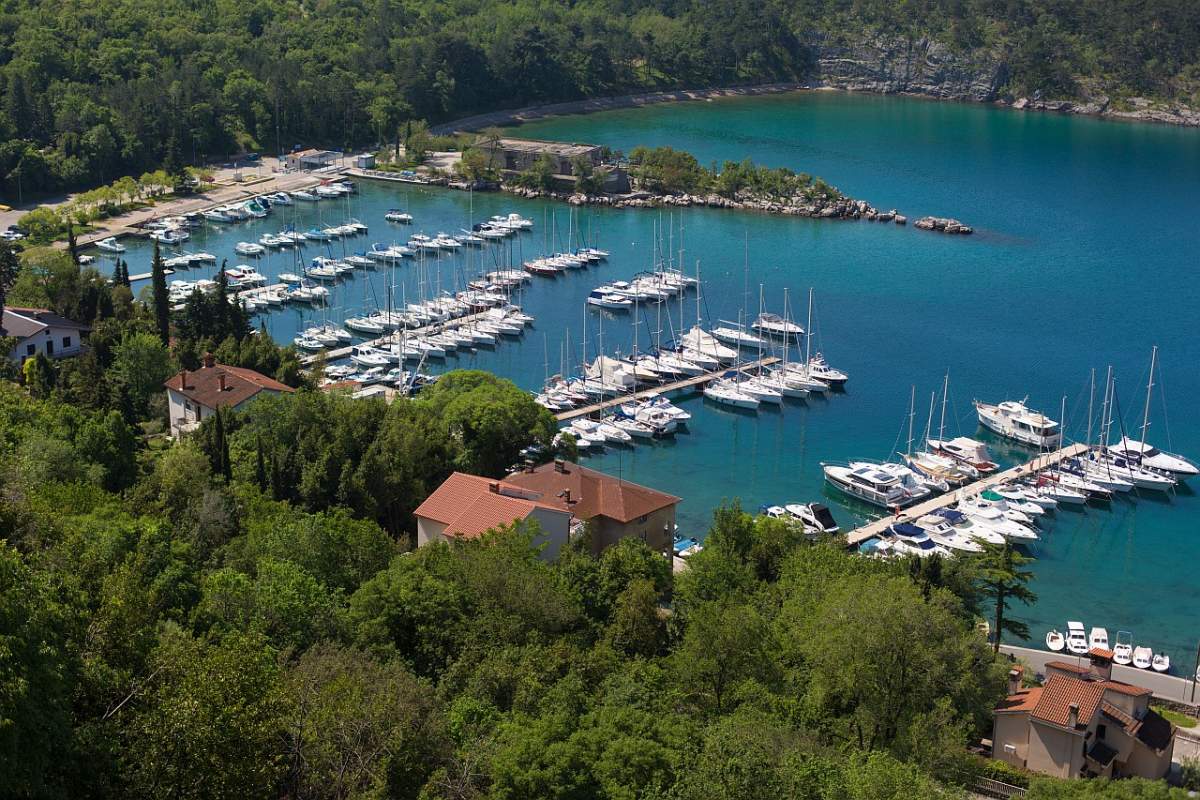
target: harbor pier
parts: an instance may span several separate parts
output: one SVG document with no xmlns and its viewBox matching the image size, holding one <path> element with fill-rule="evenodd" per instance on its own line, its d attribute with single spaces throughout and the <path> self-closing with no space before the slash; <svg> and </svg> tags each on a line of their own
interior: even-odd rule
<svg viewBox="0 0 1200 800">
<path fill-rule="evenodd" d="M 977 495 L 990 488 L 1029 476 L 1041 470 L 1087 452 L 1087 445 L 1078 442 L 1050 453 L 1041 454 L 1033 460 L 984 477 L 960 488 L 902 509 L 898 515 L 881 518 L 854 529 L 847 534 L 847 546 L 855 547 L 870 538 L 881 535 L 894 523 L 912 521 L 957 502 L 960 493 L 968 497 Z"/>
<path fill-rule="evenodd" d="M 592 415 L 623 404 L 690 388 L 700 387 L 732 369 L 748 369 L 772 365 L 780 360 L 778 357 L 768 357 L 763 359 L 745 363 L 737 367 L 723 367 L 717 370 L 675 381 L 658 385 L 630 394 L 623 394 L 610 399 L 557 413 L 554 418 L 561 422 Z"/>
</svg>

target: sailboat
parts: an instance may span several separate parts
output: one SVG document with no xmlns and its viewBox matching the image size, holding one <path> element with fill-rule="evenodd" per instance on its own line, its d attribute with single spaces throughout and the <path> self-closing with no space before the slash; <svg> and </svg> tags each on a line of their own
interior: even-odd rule
<svg viewBox="0 0 1200 800">
<path fill-rule="evenodd" d="M 930 450 L 920 450 L 913 452 L 911 450 L 904 455 L 904 461 L 909 468 L 928 479 L 946 484 L 947 488 L 961 486 L 979 477 L 979 472 L 972 467 L 958 462 L 951 458 Z M 929 415 L 923 439 L 927 443 L 931 441 L 930 436 L 932 417 L 936 395 L 931 393 Z M 941 426 L 944 430 L 946 400 L 948 389 L 948 372 L 944 379 L 942 394 L 943 396 Z"/>
<path fill-rule="evenodd" d="M 1146 434 L 1150 425 L 1149 414 L 1157 356 L 1157 345 L 1152 348 L 1150 370 L 1147 385 L 1140 439 L 1136 441 L 1125 435 L 1114 445 L 1109 448 L 1109 452 L 1133 464 L 1180 479 L 1184 479 L 1196 474 L 1199 470 L 1195 464 L 1182 456 L 1160 450 L 1146 442 Z"/>
</svg>

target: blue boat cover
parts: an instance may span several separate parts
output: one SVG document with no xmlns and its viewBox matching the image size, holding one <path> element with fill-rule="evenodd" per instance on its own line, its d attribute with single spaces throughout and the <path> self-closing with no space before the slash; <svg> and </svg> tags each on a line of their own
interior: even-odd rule
<svg viewBox="0 0 1200 800">
<path fill-rule="evenodd" d="M 890 531 L 899 536 L 913 538 L 920 538 L 925 536 L 925 532 L 919 527 L 910 523 L 898 523 L 890 526 Z"/>
</svg>

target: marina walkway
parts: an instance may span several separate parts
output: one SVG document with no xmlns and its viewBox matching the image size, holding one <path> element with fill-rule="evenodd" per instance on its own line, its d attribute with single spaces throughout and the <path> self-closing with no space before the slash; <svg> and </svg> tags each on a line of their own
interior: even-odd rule
<svg viewBox="0 0 1200 800">
<path fill-rule="evenodd" d="M 881 534 L 893 523 L 913 520 L 955 503 L 961 493 L 966 496 L 978 495 L 989 488 L 1025 477 L 1035 472 L 1086 452 L 1086 444 L 1076 444 L 1070 445 L 1052 453 L 1042 454 L 1032 461 L 998 472 L 969 484 L 957 490 L 946 493 L 906 508 L 897 516 L 883 517 L 849 532 L 847 540 L 848 546 L 855 546 L 870 538 Z"/>
<path fill-rule="evenodd" d="M 556 419 L 561 422 L 591 415 L 631 401 L 644 399 L 662 394 L 700 386 L 736 367 L 724 367 L 717 370 L 681 380 L 663 384 L 630 394 L 562 412 L 555 415 Z M 778 357 L 770 357 L 740 365 L 742 370 L 770 365 L 780 361 Z"/>
<path fill-rule="evenodd" d="M 1150 689 L 1155 697 L 1192 706 L 1197 706 L 1197 697 L 1200 693 L 1197 689 L 1196 680 L 1113 663 L 1112 670 L 1112 679 Z M 1077 656 L 1065 651 L 1056 653 L 1045 650 L 1001 644 L 1001 652 L 1019 659 L 1040 675 L 1045 673 L 1045 663 L 1052 661 L 1060 661 L 1086 668 L 1090 663 L 1085 656 Z M 1187 674 L 1192 668 L 1193 664 L 1172 664 L 1174 670 Z"/>
</svg>

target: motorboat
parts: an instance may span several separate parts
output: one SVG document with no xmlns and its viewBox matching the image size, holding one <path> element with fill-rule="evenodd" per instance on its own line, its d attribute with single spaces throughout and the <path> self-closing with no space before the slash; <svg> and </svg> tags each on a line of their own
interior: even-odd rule
<svg viewBox="0 0 1200 800">
<path fill-rule="evenodd" d="M 876 506 L 888 509 L 902 508 L 912 504 L 925 495 L 915 495 L 902 485 L 896 476 L 879 468 L 879 465 L 858 461 L 854 466 L 846 465 L 822 464 L 825 480 L 834 488 Z"/>
<path fill-rule="evenodd" d="M 718 403 L 732 407 L 756 410 L 761 402 L 759 398 L 742 390 L 737 382 L 729 379 L 714 379 L 707 384 L 703 390 L 704 397 Z"/>
<path fill-rule="evenodd" d="M 186 230 L 171 228 L 154 231 L 149 234 L 151 239 L 162 244 L 171 245 L 177 245 L 189 239 L 191 235 Z"/>
<path fill-rule="evenodd" d="M 1132 658 L 1132 665 L 1140 669 L 1151 669 L 1153 661 L 1153 652 L 1151 648 L 1143 646 L 1134 647 Z"/>
<path fill-rule="evenodd" d="M 596 428 L 597 433 L 605 437 L 606 441 L 622 444 L 632 444 L 632 436 L 626 431 L 612 421 L 601 421 Z"/>
<path fill-rule="evenodd" d="M 848 380 L 848 374 L 827 364 L 822 354 L 818 352 L 809 359 L 807 365 L 809 375 L 837 389 L 841 389 Z"/>
<path fill-rule="evenodd" d="M 989 544 L 1003 544 L 1007 541 L 1002 534 L 989 526 L 983 520 L 973 519 L 958 510 L 950 508 L 940 508 L 933 511 L 929 516 L 936 516 L 945 520 L 959 533 Z"/>
<path fill-rule="evenodd" d="M 946 555 L 947 551 L 932 540 L 927 532 L 919 526 L 906 522 L 890 524 L 886 530 L 886 535 L 890 535 L 894 541 L 893 547 L 895 551 L 905 555 L 912 555 L 923 558 L 937 554 Z"/>
<path fill-rule="evenodd" d="M 1116 635 L 1116 640 L 1113 649 L 1114 654 L 1113 659 L 1114 663 L 1121 665 L 1131 665 L 1133 656 L 1132 633 L 1124 631 L 1118 631 Z"/>
<path fill-rule="evenodd" d="M 776 314 L 765 312 L 760 314 L 751 327 L 760 333 L 781 337 L 797 335 L 803 335 L 805 331 L 801 326 Z"/>
<path fill-rule="evenodd" d="M 951 488 L 964 485 L 977 477 L 978 473 L 969 472 L 969 468 L 966 464 L 961 465 L 953 460 L 929 451 L 918 451 L 903 456 L 905 464 L 915 472 L 932 481 L 938 481 Z"/>
<path fill-rule="evenodd" d="M 981 506 L 959 501 L 958 510 L 975 522 L 1007 539 L 1033 541 L 1039 538 L 1038 533 L 1030 526 L 1014 520 L 1006 518 L 1005 513 L 995 507 L 986 505 Z"/>
<path fill-rule="evenodd" d="M 266 252 L 266 248 L 260 244 L 249 242 L 240 242 L 235 245 L 234 249 L 237 254 L 245 256 L 254 257 L 261 256 Z"/>
<path fill-rule="evenodd" d="M 633 305 L 633 301 L 624 295 L 606 292 L 602 289 L 596 289 L 591 292 L 586 301 L 590 305 L 613 310 L 629 310 Z"/>
<path fill-rule="evenodd" d="M 1002 498 L 1012 507 L 1022 510 L 1027 510 L 1036 505 L 1044 511 L 1052 510 L 1057 507 L 1057 501 L 1049 497 L 1040 495 L 1028 487 L 1016 484 L 1002 484 L 993 486 L 989 490 Z M 1024 509 L 1021 507 L 1026 504 Z"/>
<path fill-rule="evenodd" d="M 280 205 L 289 206 L 295 204 L 291 196 L 285 192 L 281 191 L 267 196 L 272 205 Z"/>
<path fill-rule="evenodd" d="M 975 400 L 974 404 L 980 424 L 999 435 L 1023 444 L 1043 449 L 1053 449 L 1059 447 L 1062 439 L 1058 422 L 1039 412 L 1029 409 L 1023 401 L 1003 401 L 998 404 L 990 404 Z"/>
<path fill-rule="evenodd" d="M 1078 655 L 1085 655 L 1088 651 L 1088 641 L 1083 624 L 1078 621 L 1067 621 L 1067 628 L 1066 647 L 1069 652 Z"/>
<path fill-rule="evenodd" d="M 123 253 L 127 250 L 124 245 L 120 244 L 116 237 L 107 237 L 96 242 L 95 245 L 100 250 L 111 253 Z"/>
<path fill-rule="evenodd" d="M 813 530 L 820 533 L 832 535 L 840 532 L 840 528 L 828 507 L 819 503 L 812 503 L 802 504 L 786 504 L 784 508 L 788 514 L 802 522 L 806 530 Z"/>
<path fill-rule="evenodd" d="M 1182 456 L 1162 451 L 1149 444 L 1134 440 L 1127 436 L 1109 447 L 1109 451 L 1143 467 L 1173 475 L 1177 478 L 1185 478 L 1197 474 L 1198 470 L 1197 466 Z"/>
<path fill-rule="evenodd" d="M 375 347 L 365 346 L 356 346 L 351 349 L 350 359 L 356 364 L 365 367 L 387 366 L 390 362 L 390 357 Z"/>
<path fill-rule="evenodd" d="M 298 336 L 293 339 L 293 343 L 300 349 L 311 352 L 318 352 L 325 349 L 326 345 L 322 342 L 318 340 L 303 336 Z"/>
<path fill-rule="evenodd" d="M 982 475 L 990 474 L 1000 468 L 997 463 L 991 460 L 986 444 L 977 440 L 967 437 L 957 437 L 950 440 L 930 439 L 926 442 L 933 452 L 951 458 L 960 463 L 970 467 Z"/>
<path fill-rule="evenodd" d="M 824 393 L 830 390 L 830 385 L 812 375 L 807 365 L 799 362 L 783 362 L 772 371 L 781 373 L 789 383 L 796 387 L 805 389 L 812 393 Z"/>
<path fill-rule="evenodd" d="M 1024 501 L 1017 502 L 1008 500 L 990 488 L 967 501 L 997 508 L 1003 512 L 1006 518 L 1025 524 L 1030 524 L 1035 517 L 1043 515 L 1046 511 L 1042 506 Z"/>
<path fill-rule="evenodd" d="M 1053 652 L 1061 652 L 1065 647 L 1065 638 L 1061 632 L 1057 630 L 1051 630 L 1046 635 L 1045 641 L 1047 649 Z"/>
<path fill-rule="evenodd" d="M 1081 505 L 1087 503 L 1088 495 L 1084 492 L 1058 482 L 1045 475 L 1039 475 L 1029 485 L 1030 491 L 1039 496 L 1049 498 L 1060 504 L 1075 505 Z"/>
<path fill-rule="evenodd" d="M 413 215 L 395 208 L 385 212 L 384 219 L 388 222 L 406 224 L 411 224 L 413 221 Z"/>
<path fill-rule="evenodd" d="M 931 494 L 934 490 L 945 491 L 946 486 L 931 486 L 927 480 L 902 464 L 887 462 L 851 461 L 849 465 L 853 468 L 863 465 L 868 466 L 896 477 L 900 485 L 917 499 L 923 499 Z"/>
<path fill-rule="evenodd" d="M 1089 633 L 1088 641 L 1089 643 L 1089 649 L 1096 649 L 1109 650 L 1109 640 L 1107 630 L 1101 627 L 1093 627 Z"/>
<path fill-rule="evenodd" d="M 655 436 L 655 429 L 649 424 L 640 420 L 627 417 L 618 417 L 613 420 L 612 424 L 635 438 L 641 438 L 650 439 Z"/>
<path fill-rule="evenodd" d="M 300 284 L 302 280 L 301 276 L 294 273 L 285 273 L 287 272 L 278 274 L 277 278 L 280 282 L 288 284 Z"/>
<path fill-rule="evenodd" d="M 959 530 L 944 517 L 939 515 L 929 514 L 918 518 L 917 523 L 929 536 L 935 543 L 950 551 L 959 551 L 977 553 L 983 551 L 983 547 L 978 538 Z"/>
<path fill-rule="evenodd" d="M 1152 663 L 1152 667 L 1155 672 L 1166 673 L 1170 671 L 1170 659 L 1168 655 L 1163 653 L 1158 653 L 1153 656 Z"/>
<path fill-rule="evenodd" d="M 802 399 L 808 397 L 811 393 L 809 389 L 797 385 L 785 375 L 778 371 L 766 371 L 754 377 L 756 383 L 777 392 L 784 397 L 788 397 L 796 399 Z"/>
</svg>

